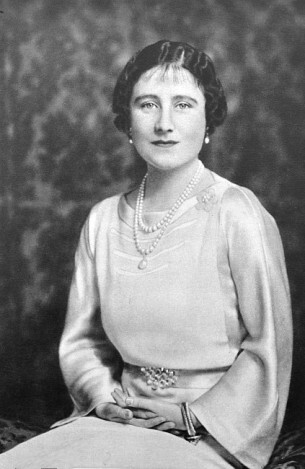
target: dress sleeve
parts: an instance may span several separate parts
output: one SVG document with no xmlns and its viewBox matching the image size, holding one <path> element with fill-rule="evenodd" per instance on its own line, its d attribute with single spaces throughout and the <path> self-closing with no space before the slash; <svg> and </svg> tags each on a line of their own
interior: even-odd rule
<svg viewBox="0 0 305 469">
<path fill-rule="evenodd" d="M 292 353 L 292 333 L 290 297 L 282 244 L 277 227 L 273 219 L 262 206 L 252 192 L 242 188 L 234 187 L 226 190 L 221 204 L 220 215 L 220 229 L 226 239 L 228 260 L 238 299 L 239 312 L 246 330 L 238 355 L 233 364 L 216 385 L 190 405 L 193 412 L 214 438 L 242 463 L 252 469 L 262 468 L 267 463 L 279 434 L 285 412 L 290 380 Z"/>
<path fill-rule="evenodd" d="M 65 327 L 61 340 L 59 350 L 60 364 L 63 375 L 74 405 L 74 411 L 71 417 L 88 414 L 92 410 L 100 403 L 113 401 L 110 393 L 116 387 L 120 387 L 121 357 L 106 335 L 102 327 L 99 306 L 99 295 L 97 286 L 93 244 L 94 240 L 94 228 L 97 223 L 94 208 L 83 226 L 75 256 L 75 267 L 70 290 Z"/>
</svg>

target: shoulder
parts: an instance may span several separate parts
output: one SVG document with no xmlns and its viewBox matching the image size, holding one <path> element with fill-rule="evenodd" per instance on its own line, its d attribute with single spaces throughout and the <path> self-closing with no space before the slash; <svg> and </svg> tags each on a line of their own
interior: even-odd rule
<svg viewBox="0 0 305 469">
<path fill-rule="evenodd" d="M 220 223 L 228 229 L 238 226 L 242 226 L 248 229 L 258 229 L 260 225 L 266 224 L 276 228 L 275 221 L 271 214 L 266 210 L 256 195 L 249 189 L 234 183 L 222 177 L 211 171 L 211 175 L 213 179 L 213 183 L 209 189 L 215 191 L 217 202 L 217 206 L 219 213 Z"/>
<path fill-rule="evenodd" d="M 221 208 L 223 212 L 227 212 L 234 216 L 254 216 L 256 213 L 258 208 L 260 209 L 264 208 L 258 199 L 251 190 L 244 187 L 233 184 L 230 184 L 226 189 L 223 194 L 221 202 Z"/>
<path fill-rule="evenodd" d="M 272 215 L 267 211 L 254 193 L 250 190 L 244 187 L 231 183 L 226 188 L 223 193 L 220 203 L 219 213 L 220 225 L 227 236 L 244 236 L 252 238 L 256 237 L 259 238 L 273 236 L 278 234 L 278 227 Z"/>
<path fill-rule="evenodd" d="M 118 211 L 118 205 L 122 194 L 118 194 L 107 198 L 95 204 L 91 209 L 83 227 L 83 231 L 88 252 L 90 253 L 90 257 L 92 257 L 95 251 L 96 238 L 101 227 L 106 230 L 107 225 L 109 225 L 114 217 L 117 217 Z"/>
<path fill-rule="evenodd" d="M 85 224 L 86 224 L 90 233 L 94 232 L 95 234 L 101 224 L 104 227 L 109 223 L 117 216 L 118 212 L 118 208 L 119 202 L 122 196 L 122 193 L 109 197 L 95 204 L 91 209 L 88 216 Z"/>
<path fill-rule="evenodd" d="M 91 209 L 88 218 L 91 220 L 98 219 L 102 217 L 104 218 L 105 217 L 110 216 L 114 213 L 118 206 L 120 198 L 121 198 L 122 194 L 121 193 L 116 195 L 106 198 L 99 202 L 94 205 Z"/>
<path fill-rule="evenodd" d="M 233 183 L 225 180 L 225 186 L 220 199 L 220 209 L 223 216 L 226 216 L 236 220 L 244 221 L 254 221 L 260 219 L 267 219 L 272 222 L 274 222 L 274 218 L 272 216 L 265 208 L 258 198 L 250 189 Z"/>
</svg>

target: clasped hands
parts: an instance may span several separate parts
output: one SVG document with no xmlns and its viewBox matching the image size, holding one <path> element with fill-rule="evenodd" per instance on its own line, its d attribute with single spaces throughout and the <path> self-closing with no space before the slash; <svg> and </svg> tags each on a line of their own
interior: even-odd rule
<svg viewBox="0 0 305 469">
<path fill-rule="evenodd" d="M 95 410 L 98 417 L 103 419 L 132 425 L 149 429 L 153 429 L 161 431 L 167 431 L 173 429 L 182 430 L 186 429 L 183 419 L 180 406 L 178 404 L 174 404 L 161 400 L 142 397 L 130 396 L 128 392 L 125 392 L 117 388 L 111 394 L 116 403 L 104 403 L 97 406 Z M 195 428 L 200 426 L 200 423 L 192 413 L 192 418 Z"/>
</svg>

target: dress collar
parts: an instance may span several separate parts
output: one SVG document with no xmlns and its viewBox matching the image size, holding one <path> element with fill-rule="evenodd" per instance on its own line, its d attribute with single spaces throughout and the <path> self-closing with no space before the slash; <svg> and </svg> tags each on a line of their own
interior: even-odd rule
<svg viewBox="0 0 305 469">
<path fill-rule="evenodd" d="M 182 204 L 177 211 L 174 216 L 171 223 L 181 216 L 187 211 L 198 203 L 197 195 L 209 187 L 215 184 L 215 179 L 212 172 L 205 167 L 201 180 L 199 182 L 193 195 Z M 125 194 L 122 194 L 119 200 L 118 208 L 118 212 L 120 217 L 125 223 L 131 227 L 133 227 L 134 221 L 134 214 L 135 210 L 128 204 Z M 145 218 L 147 225 L 152 225 L 161 219 L 165 215 L 167 211 L 153 211 L 151 212 L 145 212 Z"/>
</svg>

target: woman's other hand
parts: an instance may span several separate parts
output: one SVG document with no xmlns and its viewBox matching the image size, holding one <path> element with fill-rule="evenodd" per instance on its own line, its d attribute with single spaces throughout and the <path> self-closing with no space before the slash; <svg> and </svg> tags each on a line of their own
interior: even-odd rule
<svg viewBox="0 0 305 469">
<path fill-rule="evenodd" d="M 165 422 L 159 430 L 164 430 L 163 426 L 166 426 L 166 431 L 173 428 L 181 430 L 185 430 L 186 428 L 183 419 L 180 406 L 176 404 L 169 403 L 165 401 L 154 399 L 130 396 L 119 389 L 115 389 L 112 394 L 112 396 L 116 402 L 122 409 L 122 410 L 127 408 L 132 411 L 134 418 L 133 420 L 152 419 L 156 416 L 163 417 Z M 168 428 L 167 424 L 171 424 L 172 425 Z M 132 424 L 134 422 L 127 422 Z"/>
<path fill-rule="evenodd" d="M 98 405 L 95 410 L 96 415 L 100 418 L 106 420 L 114 421 L 115 422 L 128 423 L 129 420 L 133 418 L 133 415 L 131 411 L 127 409 L 123 409 L 119 406 L 117 404 L 111 403 L 105 403 Z"/>
<path fill-rule="evenodd" d="M 95 410 L 97 416 L 102 419 L 125 424 L 129 424 L 149 429 L 155 429 L 159 430 L 164 431 L 174 428 L 174 424 L 171 422 L 166 422 L 166 420 L 163 416 L 159 416 L 152 412 L 148 411 L 139 411 L 133 412 L 129 409 L 124 408 L 118 404 L 112 403 L 104 403 L 97 406 Z"/>
</svg>

